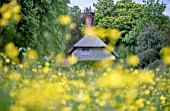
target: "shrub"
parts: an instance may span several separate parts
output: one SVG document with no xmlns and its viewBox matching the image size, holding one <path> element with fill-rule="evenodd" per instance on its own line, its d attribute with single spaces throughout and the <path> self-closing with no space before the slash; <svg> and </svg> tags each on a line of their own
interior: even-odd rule
<svg viewBox="0 0 170 111">
<path fill-rule="evenodd" d="M 145 51 L 144 51 L 139 54 L 140 61 L 140 65 L 138 66 L 142 67 L 146 67 L 151 63 L 160 58 L 159 53 L 154 49 L 149 49 Z"/>
<path fill-rule="evenodd" d="M 166 66 L 162 60 L 155 60 L 155 61 L 149 64 L 148 67 L 150 69 L 154 69 L 158 68 L 161 69 L 165 69 L 166 67 Z"/>
<path fill-rule="evenodd" d="M 151 48 L 156 50 L 159 51 L 160 51 L 160 50 L 163 46 L 162 32 L 158 30 L 157 26 L 153 24 L 149 24 L 145 26 L 145 27 L 140 33 L 137 39 L 137 42 L 136 53 L 142 53 L 140 52 L 144 51 L 148 49 L 152 49 Z"/>
</svg>

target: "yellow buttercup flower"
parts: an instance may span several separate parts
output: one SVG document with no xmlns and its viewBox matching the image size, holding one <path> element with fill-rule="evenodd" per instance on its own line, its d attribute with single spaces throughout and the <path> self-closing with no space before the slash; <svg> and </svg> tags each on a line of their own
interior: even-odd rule
<svg viewBox="0 0 170 111">
<path fill-rule="evenodd" d="M 67 59 L 70 64 L 73 64 L 77 62 L 77 58 L 74 56 L 68 56 L 68 59 Z"/>
<path fill-rule="evenodd" d="M 71 23 L 70 25 L 70 29 L 75 29 L 76 27 L 76 23 Z"/>
<path fill-rule="evenodd" d="M 115 48 L 116 47 L 112 44 L 110 44 L 106 46 L 105 49 L 107 52 L 112 52 Z"/>
<path fill-rule="evenodd" d="M 86 75 L 87 74 L 83 71 L 84 72 L 79 73 L 80 78 L 81 77 L 85 77 Z"/>
<path fill-rule="evenodd" d="M 12 73 L 11 71 L 8 78 L 11 80 L 19 81 L 17 80 L 21 79 L 21 74 L 17 72 L 13 71 Z"/>
<path fill-rule="evenodd" d="M 6 63 L 10 63 L 10 59 L 7 58 L 5 61 Z"/>
<path fill-rule="evenodd" d="M 17 5 L 13 7 L 12 10 L 14 13 L 19 13 L 21 10 L 21 6 Z"/>
<path fill-rule="evenodd" d="M 84 111 L 86 108 L 87 107 L 83 104 L 81 104 L 78 106 L 78 110 L 80 111 Z"/>
<path fill-rule="evenodd" d="M 13 58 L 12 61 L 12 65 L 15 65 L 20 63 L 20 59 L 17 57 L 15 58 Z"/>
<path fill-rule="evenodd" d="M 37 73 L 38 71 L 35 67 L 34 69 L 33 67 L 32 72 Z"/>
<path fill-rule="evenodd" d="M 139 92 L 135 89 L 129 89 L 131 90 L 127 91 L 127 93 L 126 97 L 131 100 L 131 99 L 135 99 L 137 97 L 138 93 Z"/>
<path fill-rule="evenodd" d="M 2 14 L 2 18 L 8 20 L 11 18 L 12 14 L 12 12 L 11 11 L 7 11 Z"/>
<path fill-rule="evenodd" d="M 59 17 L 59 21 L 61 24 L 66 25 L 70 23 L 72 19 L 71 16 L 67 15 L 63 15 Z"/>
<path fill-rule="evenodd" d="M 57 64 L 61 64 L 63 61 L 65 57 L 65 54 L 61 53 L 59 54 L 55 57 L 55 61 Z"/>
<path fill-rule="evenodd" d="M 36 51 L 32 49 L 27 51 L 26 55 L 28 59 L 33 59 L 33 60 L 38 58 L 38 55 Z"/>
<path fill-rule="evenodd" d="M 4 72 L 7 73 L 9 69 L 6 65 L 4 68 Z"/>
<path fill-rule="evenodd" d="M 0 70 L 3 66 L 3 62 L 4 61 L 0 60 Z"/>
<path fill-rule="evenodd" d="M 170 46 L 166 46 L 168 47 L 165 47 L 161 50 L 162 58 L 165 64 L 169 66 L 170 66 Z"/>
<path fill-rule="evenodd" d="M 118 40 L 121 36 L 121 32 L 119 30 L 115 29 L 109 29 L 109 38 L 114 40 Z"/>
<path fill-rule="evenodd" d="M 101 87 L 108 87 L 106 86 L 113 88 L 118 88 L 122 86 L 123 80 L 122 75 L 115 71 L 111 72 L 110 73 L 105 75 L 104 77 L 100 77 L 97 81 L 97 85 Z"/>
<path fill-rule="evenodd" d="M 26 109 L 22 106 L 11 106 L 10 109 L 10 111 L 26 111 Z"/>
<path fill-rule="evenodd" d="M 4 19 L 1 19 L 0 22 L 0 26 L 6 26 L 8 23 L 8 21 Z"/>
<path fill-rule="evenodd" d="M 16 13 L 13 17 L 13 19 L 17 22 L 19 22 L 21 19 L 21 15 L 17 14 Z"/>
<path fill-rule="evenodd" d="M 146 104 L 149 105 L 152 103 L 150 101 L 146 101 Z"/>
<path fill-rule="evenodd" d="M 145 99 L 141 98 L 137 100 L 136 103 L 137 107 L 142 108 L 144 105 L 144 100 Z"/>
<path fill-rule="evenodd" d="M 71 35 L 70 34 L 66 34 L 65 37 L 66 40 L 70 40 L 71 39 Z"/>
<path fill-rule="evenodd" d="M 170 55 L 165 55 L 164 57 L 163 55 L 163 60 L 166 65 L 170 66 Z"/>
<path fill-rule="evenodd" d="M 17 22 L 19 22 L 20 18 L 21 20 L 21 15 L 19 14 L 21 10 L 21 6 L 17 4 L 17 1 L 15 0 L 11 0 L 10 3 L 8 3 L 2 4 L 4 5 L 0 8 L 0 12 L 2 16 L 2 18 L 0 22 L 0 26 L 7 26 L 8 25 L 8 21 L 11 19 L 13 19 Z"/>
<path fill-rule="evenodd" d="M 45 66 L 50 66 L 50 63 L 46 61 L 45 64 Z"/>
<path fill-rule="evenodd" d="M 108 37 L 109 36 L 108 31 L 107 29 L 103 28 L 99 28 L 95 27 L 96 29 L 95 30 L 95 34 L 102 39 Z"/>
<path fill-rule="evenodd" d="M 19 51 L 18 48 L 13 44 L 15 43 L 10 42 L 12 43 L 8 43 L 5 47 L 6 53 L 9 58 L 14 58 L 18 56 L 19 55 Z"/>
<path fill-rule="evenodd" d="M 130 65 L 135 66 L 137 66 L 139 63 L 140 62 L 138 56 L 134 55 L 130 55 L 127 57 L 127 61 Z"/>
<path fill-rule="evenodd" d="M 1 7 L 0 8 L 0 13 L 3 13 L 5 11 L 9 8 L 9 4 L 5 3 L 7 4 L 5 4 Z"/>
<path fill-rule="evenodd" d="M 95 32 L 96 28 L 95 30 L 95 27 L 88 27 L 90 28 L 86 28 L 85 33 L 86 36 L 88 37 L 92 37 L 96 35 Z"/>
<path fill-rule="evenodd" d="M 164 57 L 164 55 L 170 55 L 170 46 L 168 46 L 164 47 L 161 51 L 161 53 Z"/>
<path fill-rule="evenodd" d="M 161 95 L 160 100 L 163 100 L 161 101 L 166 100 L 166 97 L 163 95 Z"/>
<path fill-rule="evenodd" d="M 43 71 L 44 73 L 48 73 L 52 71 L 52 69 L 47 66 L 45 66 L 44 68 L 43 66 Z"/>
</svg>

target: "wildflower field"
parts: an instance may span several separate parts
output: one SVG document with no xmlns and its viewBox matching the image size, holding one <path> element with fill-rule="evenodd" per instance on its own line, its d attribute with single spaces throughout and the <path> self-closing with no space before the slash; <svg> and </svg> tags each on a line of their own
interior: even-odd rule
<svg viewBox="0 0 170 111">
<path fill-rule="evenodd" d="M 1 96 L 0 105 L 0 110 L 3 111 L 9 110 L 12 111 L 77 111 L 75 110 L 82 111 L 86 110 L 91 111 L 114 111 L 112 110 L 121 111 L 169 111 L 170 105 L 170 71 L 165 69 L 160 69 L 158 68 L 154 70 L 138 69 L 132 67 L 137 64 L 138 60 L 137 56 L 131 56 L 127 58 L 127 62 L 132 66 L 130 67 L 125 66 L 126 63 L 122 60 L 113 61 L 109 60 L 97 61 L 84 68 L 87 63 L 82 65 L 78 62 L 77 65 L 69 66 L 65 67 L 57 66 L 57 63 L 50 63 L 48 60 L 43 63 L 36 61 L 38 54 L 33 50 L 29 50 L 26 55 L 23 63 L 19 64 L 16 62 L 18 53 L 17 47 L 12 43 L 6 44 L 6 54 L 0 53 L 1 60 L 0 64 L 1 68 L 0 73 L 0 98 Z M 59 59 L 58 55 L 55 59 Z"/>
<path fill-rule="evenodd" d="M 40 6 L 37 5 L 38 8 L 32 4 L 36 4 L 36 1 L 28 2 L 18 0 L 18 2 L 16 0 L 11 0 L 9 3 L 1 4 L 0 13 L 2 16 L 0 20 L 0 32 L 1 32 L 0 38 L 4 34 L 17 35 L 13 42 L 11 38 L 8 38 L 8 36 L 4 36 L 7 37 L 9 41 L 4 41 L 0 39 L 0 47 L 4 47 L 0 50 L 0 111 L 170 111 L 170 45 L 162 45 L 161 49 L 158 48 L 160 52 L 160 61 L 164 62 L 151 69 L 140 64 L 143 62 L 142 60 L 145 56 L 137 57 L 143 54 L 127 54 L 126 57 L 118 58 L 116 59 L 114 57 L 108 60 L 101 60 L 101 61 L 78 61 L 75 56 L 68 56 L 59 50 L 64 43 L 62 40 L 71 41 L 73 39 L 71 33 L 69 32 L 71 30 L 73 32 L 78 24 L 74 23 L 71 16 L 61 11 L 63 14 L 53 21 L 50 17 L 48 19 L 46 17 L 45 20 L 52 22 L 54 26 L 57 19 L 58 27 L 53 27 L 49 22 L 46 24 L 51 25 L 50 28 L 46 27 L 45 30 L 41 29 L 39 34 L 45 38 L 43 42 L 43 39 L 39 40 L 43 45 L 38 45 L 44 51 L 36 50 L 34 48 L 29 48 L 34 45 L 28 43 L 34 43 L 35 38 L 31 38 L 31 34 L 33 36 L 37 35 L 35 33 L 37 30 L 31 29 L 38 26 L 37 24 L 42 22 L 38 21 L 41 18 L 39 15 L 37 21 L 33 19 L 33 14 L 37 14 L 38 12 L 35 12 Z M 114 28 L 91 27 L 87 29 L 83 29 L 85 33 L 89 37 L 96 35 L 103 40 L 106 39 L 107 42 L 108 39 L 108 46 L 105 49 L 109 52 L 113 51 L 113 49 L 116 49 L 116 42 L 118 42 L 126 31 L 122 31 Z M 55 43 L 59 51 L 55 53 L 50 54 L 41 53 L 47 51 L 46 53 L 51 52 L 52 49 L 48 51 L 48 44 L 52 45 L 48 40 L 49 38 L 52 41 L 56 40 L 57 44 Z M 52 10 L 54 7 L 48 9 L 48 6 L 52 5 L 53 2 L 43 0 L 45 9 Z M 21 33 L 24 30 L 23 34 L 25 37 L 28 34 L 30 38 L 18 39 L 20 37 L 16 34 L 19 29 Z M 64 38 L 52 38 L 50 34 L 59 34 L 57 35 L 59 37 L 63 36 Z M 31 27 L 30 29 L 21 23 L 32 21 L 28 26 Z M 16 29 L 13 33 L 11 29 L 14 27 L 15 30 L 18 22 L 19 26 L 24 26 Z M 149 55 L 149 60 L 155 59 L 155 56 Z M 67 65 L 63 65 L 63 62 L 65 59 L 69 63 Z M 27 18 L 24 14 L 28 11 L 28 14 L 32 15 Z M 63 5 L 65 2 L 57 1 L 58 4 L 61 3 L 62 5 L 66 7 L 67 5 Z M 39 28 L 41 28 L 41 25 L 45 27 L 46 26 L 45 22 L 39 25 Z M 43 12 L 42 15 L 48 13 L 41 10 L 38 11 Z M 65 31 L 66 30 L 65 27 L 67 27 L 69 31 Z M 14 41 L 17 39 L 22 42 Z M 22 8 L 20 5 L 26 6 Z M 140 41 L 136 45 L 140 45 Z M 51 31 L 54 28 L 55 32 Z M 9 33 L 2 30 L 7 30 Z M 42 59 L 42 56 L 47 57 Z M 35 27 L 29 26 L 31 24 Z M 129 33 L 133 35 L 134 32 Z M 54 12 L 51 12 L 53 16 Z M 60 29 L 65 30 L 63 32 Z M 139 4 L 134 6 L 137 7 Z M 34 21 L 36 24 L 32 23 Z M 17 24 L 12 24 L 13 22 Z M 51 30 L 48 32 L 46 30 Z M 149 40 L 147 41 L 149 45 Z M 132 46 L 134 45 L 132 41 Z M 30 12 L 27 9 L 31 10 Z M 129 39 L 133 40 L 134 38 Z M 26 42 L 23 42 L 24 39 Z M 144 63 L 145 66 L 147 63 Z M 105 22 L 106 20 L 102 20 Z M 62 35 L 64 33 L 65 36 Z M 125 1 L 121 2 L 124 3 Z M 47 40 L 49 43 L 46 42 Z M 24 45 L 26 46 L 23 48 Z M 31 42 L 29 41 L 31 39 Z"/>
</svg>

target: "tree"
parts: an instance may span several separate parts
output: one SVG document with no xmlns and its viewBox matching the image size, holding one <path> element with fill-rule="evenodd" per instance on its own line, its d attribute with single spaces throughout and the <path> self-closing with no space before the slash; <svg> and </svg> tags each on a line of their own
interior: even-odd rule
<svg viewBox="0 0 170 111">
<path fill-rule="evenodd" d="M 156 28 L 162 32 L 161 40 L 162 39 L 166 41 L 167 38 L 165 34 L 165 30 L 168 30 L 169 29 L 168 22 L 168 17 L 163 14 L 164 11 L 166 6 L 164 3 L 159 3 L 159 0 L 158 1 L 152 0 L 146 0 L 148 1 L 144 1 L 144 5 L 142 9 L 141 17 L 138 20 L 137 18 L 137 23 L 128 34 L 127 33 L 123 39 L 123 42 L 126 43 L 127 47 L 126 46 L 127 50 L 126 48 L 128 54 L 130 53 L 134 54 L 135 52 L 135 47 L 137 47 L 137 39 L 140 33 L 145 26 L 145 25 L 150 24 L 154 24 L 158 27 Z"/>
<path fill-rule="evenodd" d="M 114 0 L 98 0 L 98 1 L 94 6 L 96 9 L 96 13 L 95 22 L 96 26 L 100 27 L 109 28 L 114 28 L 118 29 L 122 32 L 122 36 L 123 36 L 129 32 L 136 24 L 136 18 L 137 20 L 140 16 L 140 14 L 142 7 L 142 5 L 134 2 L 131 1 L 133 0 L 127 0 L 129 1 L 124 0 L 118 1 L 115 3 L 114 4 Z"/>
<path fill-rule="evenodd" d="M 140 33 L 137 39 L 137 43 L 136 52 L 137 54 L 142 52 L 148 49 L 152 49 L 150 48 L 154 49 L 159 52 L 160 50 L 163 46 L 163 41 L 161 33 L 161 31 L 159 31 L 157 27 L 153 24 L 148 24 L 148 25 L 144 27 L 144 28 Z"/>
<path fill-rule="evenodd" d="M 94 5 L 96 9 L 95 24 L 97 27 L 112 28 L 114 29 L 115 28 L 120 30 L 122 34 L 122 38 L 118 41 L 116 42 L 116 46 L 122 46 L 122 47 L 117 49 L 120 49 L 117 51 L 119 55 L 121 55 L 123 58 L 126 54 L 126 50 L 123 49 L 129 48 L 126 44 L 123 39 L 133 28 L 134 27 L 138 24 L 138 21 L 137 21 L 141 16 L 142 10 L 144 6 L 141 4 L 136 3 L 131 0 L 123 0 L 115 2 L 113 1 L 115 0 L 97 0 L 99 1 L 95 4 Z M 112 44 L 115 44 L 115 41 L 110 41 L 109 39 L 109 41 Z M 108 40 L 104 40 L 105 42 L 109 42 L 108 41 Z M 121 41 L 123 40 L 123 42 Z"/>
<path fill-rule="evenodd" d="M 17 34 L 16 32 L 15 38 L 16 38 L 15 44 L 21 47 L 27 48 L 28 47 L 32 48 L 36 48 L 35 46 L 37 42 L 38 38 L 38 33 L 37 33 L 40 27 L 40 22 L 38 14 L 38 11 L 35 6 L 34 0 L 29 0 L 29 2 L 26 0 L 20 0 L 19 2 L 22 7 L 21 13 L 22 19 L 17 25 L 16 30 Z"/>
<path fill-rule="evenodd" d="M 70 7 L 69 10 L 69 14 L 72 18 L 72 22 L 76 24 L 76 27 L 74 29 L 70 29 L 71 39 L 72 40 L 69 40 L 66 47 L 66 51 L 68 51 L 72 46 L 73 48 L 73 46 L 77 41 L 81 39 L 83 35 L 82 36 L 81 28 L 82 24 L 85 24 L 85 19 L 84 12 L 81 12 L 81 9 L 77 6 L 72 6 L 74 7 Z"/>
<path fill-rule="evenodd" d="M 165 28 L 165 33 L 166 33 L 164 41 L 166 46 L 170 46 L 170 20 L 169 18 L 169 23 L 166 25 L 169 26 L 166 30 Z"/>
<path fill-rule="evenodd" d="M 159 55 L 158 51 L 157 51 L 154 49 L 148 49 L 138 54 L 139 58 L 140 58 L 140 62 L 139 66 L 143 68 L 148 66 L 149 64 L 154 62 L 156 60 L 160 59 L 160 55 Z"/>
<path fill-rule="evenodd" d="M 39 40 L 36 46 L 36 48 L 42 56 L 49 55 L 54 52 L 55 53 L 57 53 L 64 52 L 66 48 L 66 43 L 67 43 L 65 39 L 65 35 L 66 35 L 68 31 L 68 27 L 64 25 L 61 25 L 58 21 L 59 16 L 63 15 L 67 15 L 69 10 L 68 8 L 69 8 L 67 4 L 69 3 L 69 0 L 57 0 L 59 1 L 53 0 L 49 1 L 45 0 L 41 4 L 40 2 L 35 0 L 36 5 L 37 3 L 38 12 L 39 10 L 40 24 L 40 28 L 38 32 Z"/>
<path fill-rule="evenodd" d="M 3 40 L 3 44 L 5 44 L 9 42 L 13 42 L 19 47 L 27 48 L 28 47 L 36 49 L 42 56 L 47 55 L 48 55 L 52 52 L 58 53 L 65 50 L 65 46 L 66 42 L 64 38 L 64 37 L 67 32 L 68 28 L 65 26 L 61 25 L 58 21 L 58 16 L 68 14 L 68 8 L 67 4 L 69 3 L 69 0 L 62 0 L 64 1 L 58 0 L 41 0 L 41 2 L 36 0 L 18 0 L 18 2 L 22 7 L 21 13 L 22 17 L 22 20 L 17 24 L 13 23 L 13 21 L 10 21 L 10 24 L 6 27 L 0 30 L 1 32 L 1 39 Z M 4 0 L 0 2 L 2 4 L 9 1 L 8 0 Z M 0 48 L 3 49 L 4 45 Z"/>
</svg>

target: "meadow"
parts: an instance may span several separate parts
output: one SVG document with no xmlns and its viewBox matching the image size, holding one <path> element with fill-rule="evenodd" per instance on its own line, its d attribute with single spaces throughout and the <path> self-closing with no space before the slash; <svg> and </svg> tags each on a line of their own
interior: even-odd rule
<svg viewBox="0 0 170 111">
<path fill-rule="evenodd" d="M 160 59 L 163 63 L 156 65 L 151 69 L 147 67 L 139 66 L 144 61 L 135 54 L 129 54 L 125 57 L 119 58 L 115 60 L 87 61 L 77 61 L 77 58 L 73 56 L 67 56 L 60 50 L 65 42 L 65 41 L 72 40 L 70 33 L 66 33 L 66 29 L 72 30 L 76 28 L 76 23 L 72 22 L 70 15 L 64 15 L 66 13 L 68 1 L 53 1 L 44 0 L 44 7 L 43 8 L 41 3 L 33 1 L 29 2 L 25 0 L 21 1 L 12 0 L 8 3 L 1 3 L 0 13 L 2 16 L 0 20 L 0 28 L 1 36 L 5 38 L 1 45 L 2 49 L 0 53 L 0 111 L 170 111 L 170 46 L 166 44 L 162 44 L 161 49 L 159 49 L 161 57 L 157 58 L 149 55 L 149 60 L 152 58 Z M 121 32 L 117 29 L 107 28 L 91 27 L 85 30 L 86 35 L 91 36 L 96 35 L 103 39 L 107 39 L 111 41 L 106 48 L 107 51 L 113 51 L 113 48 L 117 48 L 114 44 L 121 39 L 122 33 L 126 34 L 129 29 L 129 25 L 135 24 L 135 20 L 131 23 L 127 23 L 125 18 L 121 15 L 120 18 L 110 17 L 103 19 L 103 21 L 98 20 L 100 25 L 108 25 L 101 23 L 109 22 L 122 20 L 125 25 L 120 24 L 116 26 L 121 29 L 124 25 L 126 29 Z M 149 18 L 144 20 L 150 20 L 150 13 L 154 7 L 155 2 L 147 6 L 130 2 L 120 1 L 114 6 L 118 9 L 122 6 L 129 6 L 131 5 L 137 7 L 141 10 L 145 7 L 148 11 L 147 15 L 143 12 L 147 11 L 140 11 Z M 143 48 L 140 44 L 143 39 L 139 40 L 136 37 L 134 41 L 140 40 L 134 45 L 132 41 L 136 36 L 136 27 L 141 29 L 140 25 L 144 23 L 141 23 L 135 27 L 130 34 L 131 38 L 126 40 L 128 45 L 133 48 L 128 52 L 133 53 L 135 45 L 138 45 L 138 50 Z M 44 53 L 48 53 L 55 49 L 56 54 L 45 54 L 46 59 L 42 59 Z M 149 47 L 151 41 L 160 42 L 159 39 L 149 40 L 147 38 L 148 46 Z M 54 23 L 50 21 L 54 14 L 58 17 L 57 18 Z M 51 16 L 46 16 L 43 9 L 44 8 L 50 12 L 46 12 Z M 35 45 L 39 46 L 39 50 L 29 47 Z M 67 60 L 69 64 L 65 65 L 62 64 L 63 60 Z M 157 32 L 154 36 L 154 38 L 161 38 Z M 165 15 L 161 15 L 152 18 L 161 17 L 166 19 Z M 100 1 L 102 4 L 107 3 L 104 1 Z M 138 30 L 137 32 L 143 31 L 145 35 L 145 31 L 142 30 Z M 54 42 L 55 39 L 58 43 L 50 44 Z M 22 9 L 20 5 L 25 6 L 22 11 Z M 63 15 L 58 16 L 60 11 Z M 118 14 L 122 15 L 120 9 Z M 164 28 L 160 22 L 159 26 Z M 142 39 L 143 35 L 138 33 Z M 48 48 L 48 44 L 53 45 Z M 131 13 L 126 16 L 129 18 Z M 43 13 L 39 15 L 38 11 Z M 98 13 L 98 19 L 101 17 Z M 161 4 L 160 8 L 164 8 Z M 19 23 L 18 27 L 15 23 Z M 24 37 L 18 34 L 25 35 Z M 32 23 L 34 27 L 30 26 Z M 35 40 L 39 37 L 38 41 Z M 60 7 L 61 3 L 63 7 Z M 100 7 L 98 7 L 100 13 Z M 41 17 L 45 19 L 40 19 Z M 47 39 L 49 43 L 47 44 Z M 157 46 L 155 46 L 156 51 Z"/>
<path fill-rule="evenodd" d="M 22 63 L 16 63 L 17 55 L 18 55 L 17 48 L 13 43 L 6 44 L 6 54 L 0 52 L 1 58 L 1 62 L 0 86 L 1 90 L 0 91 L 1 100 L 0 101 L 0 110 L 3 111 L 68 111 L 82 111 L 86 110 L 91 111 L 156 111 L 169 111 L 170 105 L 170 72 L 167 67 L 167 69 L 160 69 L 158 68 L 154 70 L 140 69 L 135 67 L 138 63 L 138 57 L 134 56 L 128 57 L 126 61 L 120 60 L 113 61 L 111 60 L 95 61 L 88 64 L 88 61 L 77 62 L 75 65 L 69 66 L 61 66 L 56 64 L 63 58 L 59 58 L 62 56 L 57 55 L 55 59 L 56 63 L 52 63 L 49 61 L 40 62 L 37 60 L 38 56 L 35 50 L 29 50 L 26 55 Z M 168 49 L 168 53 L 170 48 L 165 48 Z M 129 66 L 126 65 L 128 62 Z"/>
</svg>

